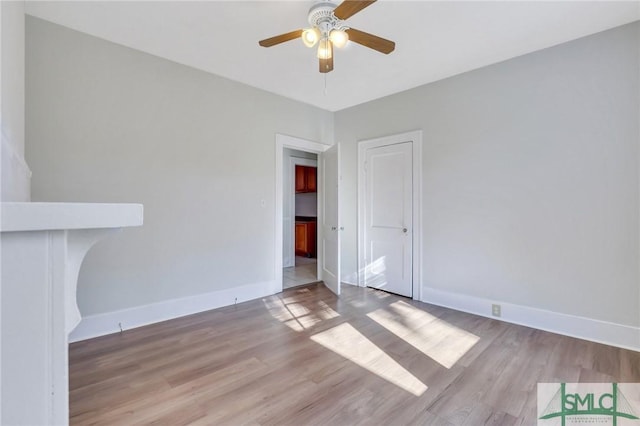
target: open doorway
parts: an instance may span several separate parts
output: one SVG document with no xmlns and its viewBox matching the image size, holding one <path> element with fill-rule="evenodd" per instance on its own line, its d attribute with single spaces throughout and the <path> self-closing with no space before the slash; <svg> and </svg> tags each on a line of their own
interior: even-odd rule
<svg viewBox="0 0 640 426">
<path fill-rule="evenodd" d="M 283 153 L 283 270 L 283 289 L 289 288 L 318 281 L 317 265 L 318 239 L 317 225 L 318 209 L 317 154 L 289 148 L 284 148 Z"/>
<path fill-rule="evenodd" d="M 285 226 L 284 197 L 284 185 L 285 175 L 290 168 L 285 166 L 284 149 L 292 149 L 317 155 L 317 214 L 316 243 L 317 255 L 316 276 L 318 281 L 322 281 L 336 295 L 340 295 L 340 232 L 341 228 L 339 222 L 339 168 L 340 149 L 339 145 L 327 145 L 281 134 L 276 134 L 275 147 L 275 228 L 274 245 L 275 265 L 273 285 L 273 294 L 283 290 L 283 274 L 285 246 L 284 235 L 284 228 L 290 229 L 289 225 Z M 288 219 L 295 222 L 295 214 Z"/>
</svg>

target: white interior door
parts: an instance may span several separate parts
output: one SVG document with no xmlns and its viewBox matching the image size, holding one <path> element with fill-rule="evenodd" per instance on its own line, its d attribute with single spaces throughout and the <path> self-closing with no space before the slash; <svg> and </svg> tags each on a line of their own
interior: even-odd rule
<svg viewBox="0 0 640 426">
<path fill-rule="evenodd" d="M 322 229 L 321 244 L 322 279 L 327 287 L 333 291 L 336 295 L 340 295 L 340 236 L 339 213 L 339 145 L 336 144 L 321 154 L 320 180 L 322 189 L 321 206 L 322 211 L 321 218 L 321 225 Z"/>
<path fill-rule="evenodd" d="M 365 238 L 364 244 L 366 269 L 364 275 L 365 285 L 409 297 L 413 297 L 412 267 L 412 254 L 413 250 L 412 231 L 413 224 L 412 217 L 413 180 L 412 165 L 412 142 L 394 144 L 366 149 L 365 178 L 365 222 L 364 226 Z"/>
</svg>

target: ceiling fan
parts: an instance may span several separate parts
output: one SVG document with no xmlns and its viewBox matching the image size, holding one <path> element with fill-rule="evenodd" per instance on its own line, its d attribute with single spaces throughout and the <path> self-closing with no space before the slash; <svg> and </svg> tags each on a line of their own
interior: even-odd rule
<svg viewBox="0 0 640 426">
<path fill-rule="evenodd" d="M 343 21 L 359 12 L 377 0 L 345 0 L 338 6 L 328 0 L 316 2 L 310 9 L 308 15 L 308 21 L 312 28 L 300 29 L 259 41 L 259 46 L 269 47 L 298 38 L 302 39 L 303 43 L 310 48 L 318 43 L 317 57 L 319 58 L 319 71 L 324 74 L 333 70 L 333 47 L 343 47 L 349 40 L 385 54 L 391 53 L 395 48 L 395 42 L 350 27 Z"/>
</svg>

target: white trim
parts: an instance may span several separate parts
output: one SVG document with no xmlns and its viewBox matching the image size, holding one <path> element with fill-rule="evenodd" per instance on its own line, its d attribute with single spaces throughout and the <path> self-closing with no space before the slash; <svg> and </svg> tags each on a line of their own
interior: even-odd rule
<svg viewBox="0 0 640 426">
<path fill-rule="evenodd" d="M 423 302 L 477 315 L 537 329 L 605 344 L 632 350 L 640 351 L 640 328 L 621 324 L 561 313 L 467 295 L 454 293 L 431 288 L 425 288 Z M 501 317 L 495 317 L 491 315 L 491 304 L 501 304 Z"/>
<path fill-rule="evenodd" d="M 1 139 L 3 150 L 3 155 L 9 155 L 10 159 L 14 164 L 18 165 L 24 175 L 28 178 L 32 178 L 32 172 L 25 160 L 23 156 L 19 155 L 14 148 L 14 146 L 9 137 L 2 128 L 1 133 Z"/>
<path fill-rule="evenodd" d="M 317 167 L 317 160 L 291 156 L 290 159 L 291 160 L 290 165 L 294 166 L 297 165 L 302 165 L 306 166 Z M 294 192 L 295 190 L 295 181 L 293 181 L 292 183 Z"/>
<path fill-rule="evenodd" d="M 2 123 L 4 123 L 2 116 L 2 101 L 1 91 L 2 73 L 1 58 L 4 57 L 1 40 L 0 41 L 0 177 L 2 177 L 2 146 L 4 143 L 4 133 L 2 127 Z M 2 338 L 0 338 L 0 401 L 3 401 L 2 392 L 3 387 L 1 377 L 2 355 Z M 0 331 L 1 329 L 2 307 L 1 285 L 0 288 Z M 0 3 L 0 37 L 2 34 L 2 6 Z M 1 264 L 2 254 L 1 243 L 0 246 L 0 278 L 2 275 L 2 268 Z M 2 199 L 2 188 L 0 182 L 0 202 Z M 0 403 L 0 419 L 2 419 L 2 404 Z M 2 222 L 2 214 L 0 211 L 0 225 Z"/>
<path fill-rule="evenodd" d="M 17 152 L 14 145 L 10 140 L 8 135 L 2 129 L 1 136 L 0 158 L 1 162 L 0 169 L 2 173 L 1 197 L 2 201 L 9 201 L 30 202 L 30 190 L 32 173 L 23 156 Z"/>
<path fill-rule="evenodd" d="M 75 342 L 118 332 L 120 331 L 119 324 L 121 324 L 123 330 L 127 330 L 189 315 L 271 295 L 277 292 L 274 282 L 261 282 L 182 298 L 169 300 L 122 310 L 87 316 L 83 318 L 79 324 L 69 337 L 69 342 Z"/>
<path fill-rule="evenodd" d="M 29 179 L 33 174 L 29 166 L 23 157 L 17 153 L 7 134 L 4 132 L 4 128 L 1 131 L 2 145 L 5 151 L 2 151 L 3 155 L 7 155 L 8 154 L 11 159 L 11 161 L 18 165 L 22 170 L 22 171 Z"/>
<path fill-rule="evenodd" d="M 274 293 L 282 291 L 283 275 L 283 186 L 283 164 L 284 148 L 288 148 L 313 153 L 320 154 L 331 146 L 281 134 L 276 134 L 275 141 L 275 228 L 274 249 L 275 263 L 274 277 L 276 289 Z M 321 253 L 318 253 L 318 279 L 322 279 L 320 265 L 322 264 Z M 316 239 L 320 240 L 322 231 L 318 228 Z M 321 199 L 322 188 L 318 187 L 318 199 Z M 320 222 L 321 216 L 320 209 L 318 212 L 318 222 Z"/>
<path fill-rule="evenodd" d="M 357 274 L 358 286 L 363 286 L 363 274 L 365 262 L 363 257 L 364 253 L 364 214 L 365 192 L 365 169 L 364 165 L 367 149 L 407 142 L 412 142 L 413 180 L 413 227 L 412 231 L 413 245 L 412 261 L 413 269 L 413 299 L 422 301 L 422 182 L 422 130 L 407 132 L 373 139 L 358 141 L 358 181 L 357 185 L 358 203 L 357 213 L 358 217 L 358 269 Z"/>
</svg>

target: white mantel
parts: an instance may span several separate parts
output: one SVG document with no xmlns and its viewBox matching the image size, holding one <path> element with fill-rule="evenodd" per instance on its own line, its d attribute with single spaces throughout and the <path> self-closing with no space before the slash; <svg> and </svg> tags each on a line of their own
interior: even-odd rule
<svg viewBox="0 0 640 426">
<path fill-rule="evenodd" d="M 123 227 L 140 226 L 143 222 L 143 206 L 138 204 L 37 203 L 2 203 L 0 213 L 1 297 L 0 301 L 1 353 L 0 361 L 2 384 L 0 389 L 1 413 L 0 424 L 23 425 L 68 425 L 68 336 L 81 320 L 76 301 L 76 289 L 79 270 L 86 253 L 99 240 Z"/>
</svg>

